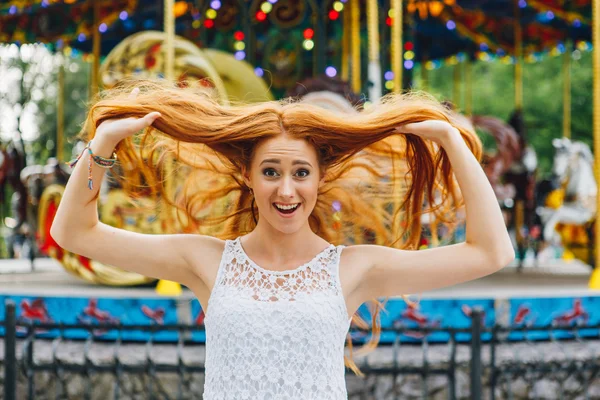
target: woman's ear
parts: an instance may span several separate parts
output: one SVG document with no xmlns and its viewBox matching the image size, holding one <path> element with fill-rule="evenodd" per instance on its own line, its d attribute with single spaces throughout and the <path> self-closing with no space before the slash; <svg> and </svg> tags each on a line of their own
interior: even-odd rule
<svg viewBox="0 0 600 400">
<path fill-rule="evenodd" d="M 320 178 L 318 187 L 321 188 L 325 183 L 325 177 L 326 177 L 325 173 L 321 173 L 321 178 Z"/>
<path fill-rule="evenodd" d="M 242 177 L 242 178 L 244 182 L 247 187 L 252 188 L 251 183 L 250 177 L 249 170 L 246 166 L 242 166 L 242 171 L 241 169 Z"/>
</svg>

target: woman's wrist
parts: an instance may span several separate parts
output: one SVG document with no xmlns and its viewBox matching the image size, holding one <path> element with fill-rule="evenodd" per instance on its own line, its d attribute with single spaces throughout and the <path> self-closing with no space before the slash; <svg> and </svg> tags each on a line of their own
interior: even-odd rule
<svg viewBox="0 0 600 400">
<path fill-rule="evenodd" d="M 451 126 L 442 137 L 442 139 L 440 140 L 442 147 L 450 146 L 462 143 L 464 145 L 464 141 L 461 134 L 459 130 L 453 126 Z"/>
<path fill-rule="evenodd" d="M 101 135 L 96 135 L 92 140 L 90 147 L 93 153 L 96 155 L 107 158 L 112 156 L 114 150 L 118 143 L 112 139 Z"/>
</svg>

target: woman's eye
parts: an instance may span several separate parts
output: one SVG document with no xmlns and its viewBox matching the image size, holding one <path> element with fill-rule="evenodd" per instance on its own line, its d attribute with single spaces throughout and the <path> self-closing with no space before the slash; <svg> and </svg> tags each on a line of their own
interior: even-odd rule
<svg viewBox="0 0 600 400">
<path fill-rule="evenodd" d="M 300 177 L 307 177 L 309 175 L 309 171 L 304 169 L 297 171 L 297 175 Z"/>
<path fill-rule="evenodd" d="M 273 177 L 277 176 L 277 172 L 273 169 L 271 168 L 267 168 L 263 170 L 263 174 L 268 177 Z"/>
</svg>

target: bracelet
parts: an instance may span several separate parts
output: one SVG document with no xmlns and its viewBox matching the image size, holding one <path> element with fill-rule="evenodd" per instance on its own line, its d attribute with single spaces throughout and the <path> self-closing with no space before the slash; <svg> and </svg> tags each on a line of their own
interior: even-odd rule
<svg viewBox="0 0 600 400">
<path fill-rule="evenodd" d="M 108 169 L 113 167 L 117 160 L 117 154 L 113 151 L 112 158 L 106 158 L 93 154 L 91 147 L 92 140 L 90 140 L 83 150 L 81 154 L 76 158 L 66 163 L 72 168 L 75 166 L 87 148 L 90 155 L 88 167 L 88 187 L 91 191 L 93 189 L 92 174 L 92 161 L 97 165 L 102 168 Z"/>
</svg>

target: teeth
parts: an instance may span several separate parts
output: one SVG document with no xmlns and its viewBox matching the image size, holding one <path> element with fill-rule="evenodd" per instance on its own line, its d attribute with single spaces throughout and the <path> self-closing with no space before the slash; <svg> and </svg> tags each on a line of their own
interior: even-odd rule
<svg viewBox="0 0 600 400">
<path fill-rule="evenodd" d="M 283 205 L 275 204 L 275 205 L 278 209 L 285 210 L 289 210 L 294 209 L 300 204 L 298 203 L 294 205 Z"/>
</svg>

